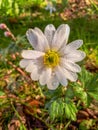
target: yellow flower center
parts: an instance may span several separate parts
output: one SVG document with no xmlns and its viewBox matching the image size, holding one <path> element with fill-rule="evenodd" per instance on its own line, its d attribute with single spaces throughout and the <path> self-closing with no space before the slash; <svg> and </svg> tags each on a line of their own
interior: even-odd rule
<svg viewBox="0 0 98 130">
<path fill-rule="evenodd" d="M 53 50 L 50 50 L 45 54 L 44 59 L 44 64 L 48 67 L 52 67 L 52 68 L 58 65 L 59 63 L 60 58 L 58 53 L 57 52 Z"/>
</svg>

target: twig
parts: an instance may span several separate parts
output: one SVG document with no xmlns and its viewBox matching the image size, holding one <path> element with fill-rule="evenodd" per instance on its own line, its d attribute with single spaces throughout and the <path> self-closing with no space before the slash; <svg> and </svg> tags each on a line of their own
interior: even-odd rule
<svg viewBox="0 0 98 130">
<path fill-rule="evenodd" d="M 10 61 L 9 62 L 6 58 L 6 62 L 10 65 L 16 70 L 25 78 L 26 78 L 27 82 L 30 84 L 32 82 L 29 76 L 27 76 L 25 72 L 20 68 L 15 65 Z"/>
<path fill-rule="evenodd" d="M 6 27 L 6 30 L 11 33 L 11 37 L 15 42 L 16 40 L 16 38 L 15 37 L 8 27 Z"/>
</svg>

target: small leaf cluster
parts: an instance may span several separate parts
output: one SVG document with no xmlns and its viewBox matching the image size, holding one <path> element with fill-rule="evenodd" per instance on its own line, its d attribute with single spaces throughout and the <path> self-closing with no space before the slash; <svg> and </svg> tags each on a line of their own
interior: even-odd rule
<svg viewBox="0 0 98 130">
<path fill-rule="evenodd" d="M 98 74 L 92 74 L 83 68 L 82 71 L 79 76 L 79 82 L 74 83 L 72 86 L 74 90 L 74 95 L 81 100 L 81 102 L 86 106 L 84 107 L 89 107 L 93 100 L 98 100 Z"/>
<path fill-rule="evenodd" d="M 45 93 L 47 96 L 49 100 L 49 97 L 52 97 L 49 102 L 46 103 L 46 110 L 47 108 L 51 119 L 54 120 L 58 120 L 56 121 L 60 120 L 60 121 L 68 119 L 71 120 L 75 121 L 76 119 L 76 114 L 78 110 L 77 109 L 76 105 L 72 100 L 70 97 L 66 96 L 65 92 L 66 93 L 64 89 L 59 89 L 62 87 L 60 86 L 57 90 L 53 91 L 49 91 L 46 93 Z"/>
<path fill-rule="evenodd" d="M 54 120 L 66 120 L 66 119 L 71 121 L 75 121 L 77 118 L 77 114 L 79 110 L 85 108 L 89 107 L 93 100 L 98 100 L 98 74 L 93 74 L 87 71 L 86 69 L 82 68 L 82 70 L 79 76 L 79 80 L 77 82 L 73 83 L 71 82 L 67 88 L 66 88 L 59 86 L 59 88 L 57 90 L 53 91 L 47 91 L 49 92 L 45 93 L 48 101 L 46 104 L 46 108 L 47 108 L 51 119 Z"/>
<path fill-rule="evenodd" d="M 61 121 L 62 120 L 67 118 L 72 120 L 76 120 L 76 117 L 77 109 L 74 103 L 72 102 L 68 99 L 66 101 L 66 98 L 63 102 L 61 99 L 59 99 L 53 102 L 52 103 L 49 110 L 50 114 L 50 117 L 53 121 L 56 117 L 56 120 L 58 117 Z"/>
<path fill-rule="evenodd" d="M 25 9 L 29 8 L 34 5 L 39 5 L 44 1 L 40 0 L 13 0 L 15 1 L 7 0 L 1 0 L 0 3 L 0 14 L 3 16 L 18 16 L 24 12 L 24 11 L 28 11 Z"/>
</svg>

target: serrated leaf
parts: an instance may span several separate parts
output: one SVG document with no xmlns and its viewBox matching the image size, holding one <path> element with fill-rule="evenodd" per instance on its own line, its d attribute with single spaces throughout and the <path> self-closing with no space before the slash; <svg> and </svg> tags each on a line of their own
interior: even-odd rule
<svg viewBox="0 0 98 130">
<path fill-rule="evenodd" d="M 66 118 L 70 119 L 71 115 L 70 110 L 68 104 L 66 104 L 65 107 L 65 114 Z"/>
<path fill-rule="evenodd" d="M 71 120 L 74 120 L 75 122 L 76 118 L 77 109 L 76 106 L 72 103 L 70 103 L 69 106 L 71 113 Z"/>
<path fill-rule="evenodd" d="M 79 75 L 79 79 L 81 83 L 81 87 L 84 88 L 85 88 L 87 84 L 89 84 L 92 77 L 92 74 L 89 72 L 84 68 L 82 68 L 82 70 L 80 74 Z"/>
<path fill-rule="evenodd" d="M 66 118 L 74 121 L 76 120 L 76 117 L 77 109 L 75 105 L 72 101 L 71 102 L 69 98 L 69 103 L 67 98 L 67 102 L 65 104 L 65 114 Z"/>
<path fill-rule="evenodd" d="M 79 78 L 80 82 L 81 83 L 74 83 L 73 87 L 74 89 L 74 93 L 76 97 L 80 98 L 83 103 L 85 103 L 86 106 L 90 105 L 90 100 L 91 102 L 93 98 L 97 100 L 98 100 L 98 74 L 94 75 L 95 74 L 92 74 L 83 68 L 81 73 L 80 74 Z"/>
<path fill-rule="evenodd" d="M 56 109 L 58 104 L 57 103 L 55 100 L 51 105 L 50 108 L 50 115 L 51 119 L 55 120 L 54 119 L 56 118 L 57 110 L 58 109 Z"/>
</svg>

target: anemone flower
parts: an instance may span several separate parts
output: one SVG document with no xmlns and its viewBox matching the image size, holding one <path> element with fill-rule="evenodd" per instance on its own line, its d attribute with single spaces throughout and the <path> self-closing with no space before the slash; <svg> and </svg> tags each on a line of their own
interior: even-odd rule
<svg viewBox="0 0 98 130">
<path fill-rule="evenodd" d="M 83 43 L 83 41 L 81 40 L 76 40 L 68 44 L 67 43 L 70 31 L 70 27 L 66 24 L 63 24 L 58 27 L 57 30 L 55 29 L 54 25 L 50 24 L 45 27 L 44 33 L 38 28 L 37 27 L 33 29 L 29 29 L 26 33 L 27 38 L 33 48 L 33 50 L 23 50 L 22 55 L 23 59 L 20 61 L 20 65 L 22 68 L 26 68 L 24 69 L 31 74 L 31 79 L 34 81 L 40 81 L 38 82 L 42 85 L 47 85 L 48 88 L 52 90 L 55 90 L 59 85 L 60 84 L 64 86 L 67 86 L 68 84 L 68 80 L 74 82 L 77 80 L 78 76 L 77 77 L 77 72 L 80 72 L 81 70 L 80 66 L 76 64 L 78 62 L 84 59 L 85 55 L 86 54 L 82 51 L 78 50 L 78 49 Z"/>
<path fill-rule="evenodd" d="M 49 10 L 50 14 L 51 14 L 56 11 L 56 8 L 50 3 L 49 2 L 45 8 L 47 10 Z"/>
</svg>

